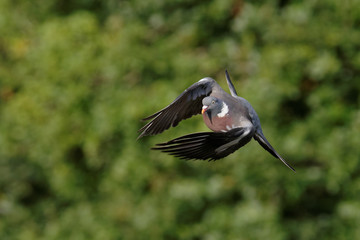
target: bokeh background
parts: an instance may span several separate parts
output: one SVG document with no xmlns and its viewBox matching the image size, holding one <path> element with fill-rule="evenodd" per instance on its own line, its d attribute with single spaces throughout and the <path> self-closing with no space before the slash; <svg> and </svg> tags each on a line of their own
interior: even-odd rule
<svg viewBox="0 0 360 240">
<path fill-rule="evenodd" d="M 355 0 L 304 0 L 223 1 L 159 0 L 104 1 L 98 0 L 51 0 L 29 1 L 0 0 L 0 239 L 48 240 L 55 239 L 200 239 L 208 240 L 225 239 L 300 239 L 360 239 L 360 97 L 360 3 Z M 213 77 L 227 90 L 224 74 L 225 69 L 229 70 L 239 94 L 250 101 L 260 117 L 265 135 L 282 156 L 297 169 L 296 175 L 259 146 L 255 141 L 226 158 L 215 162 L 197 161 L 184 161 L 148 149 L 156 143 L 196 131 L 208 131 L 199 115 L 160 135 L 136 140 L 138 130 L 143 124 L 140 119 L 166 106 L 191 84 L 206 76 Z"/>
</svg>

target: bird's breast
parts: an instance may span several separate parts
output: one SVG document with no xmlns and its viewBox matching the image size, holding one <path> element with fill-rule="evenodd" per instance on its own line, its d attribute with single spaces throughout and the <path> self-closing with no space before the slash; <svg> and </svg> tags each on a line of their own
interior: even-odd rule
<svg viewBox="0 0 360 240">
<path fill-rule="evenodd" d="M 212 117 L 212 121 L 210 121 L 209 116 L 208 118 L 207 114 L 203 114 L 203 117 L 204 121 L 208 128 L 209 128 L 215 132 L 226 132 L 236 127 L 233 122 L 229 114 L 224 115 L 226 116 L 220 117 L 216 115 Z"/>
<path fill-rule="evenodd" d="M 235 128 L 246 127 L 252 127 L 253 125 L 249 120 L 244 117 L 239 117 L 234 119 L 230 114 L 226 114 L 225 116 L 221 117 L 220 117 L 216 115 L 213 117 L 211 122 L 207 114 L 203 114 L 203 117 L 204 121 L 208 128 L 215 132 L 226 132 Z"/>
</svg>

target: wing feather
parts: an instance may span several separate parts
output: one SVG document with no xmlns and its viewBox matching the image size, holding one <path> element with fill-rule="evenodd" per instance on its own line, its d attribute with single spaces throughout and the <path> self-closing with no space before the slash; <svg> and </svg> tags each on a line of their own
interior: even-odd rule
<svg viewBox="0 0 360 240">
<path fill-rule="evenodd" d="M 169 141 L 165 143 L 161 143 L 156 145 L 157 146 L 151 149 L 155 150 L 159 150 L 170 154 L 183 159 L 191 159 L 212 160 L 216 160 L 227 156 L 246 144 L 250 141 L 254 133 L 251 128 L 236 128 L 226 132 L 205 132 L 189 134 Z M 221 148 L 221 151 L 217 150 Z"/>
<path fill-rule="evenodd" d="M 143 119 L 144 120 L 151 120 L 139 130 L 140 134 L 138 139 L 144 136 L 151 135 L 155 135 L 160 133 L 170 128 L 175 126 L 182 120 L 189 118 L 194 115 L 201 113 L 202 103 L 203 98 L 210 95 L 215 88 L 218 91 L 223 91 L 214 79 L 208 77 L 200 80 L 192 85 L 188 88 L 169 105 L 161 110 Z"/>
</svg>

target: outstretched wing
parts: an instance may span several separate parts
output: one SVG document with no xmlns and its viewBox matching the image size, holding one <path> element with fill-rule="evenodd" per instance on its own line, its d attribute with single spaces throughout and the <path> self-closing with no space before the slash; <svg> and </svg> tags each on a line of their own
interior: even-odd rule
<svg viewBox="0 0 360 240">
<path fill-rule="evenodd" d="M 151 149 L 155 150 L 159 150 L 166 153 L 173 155 L 182 159 L 192 159 L 211 160 L 215 160 L 223 158 L 227 156 L 246 144 L 250 141 L 253 135 L 253 131 L 251 127 L 245 128 L 236 128 L 231 130 L 227 132 L 204 132 L 189 134 L 172 140 L 165 143 L 161 143 L 156 145 L 157 146 Z"/>
<path fill-rule="evenodd" d="M 296 172 L 294 168 L 288 163 L 278 154 L 265 137 L 262 132 L 257 131 L 254 135 L 254 139 L 259 142 L 260 145 L 271 154 L 276 158 L 277 158 L 282 161 L 285 165 L 293 171 Z"/>
<path fill-rule="evenodd" d="M 144 136 L 150 135 L 154 135 L 158 134 L 171 127 L 171 126 L 175 126 L 182 120 L 201 113 L 202 103 L 203 98 L 210 95 L 214 88 L 221 89 L 214 79 L 208 77 L 200 80 L 192 85 L 188 88 L 169 105 L 163 109 L 157 112 L 150 116 L 143 119 L 144 120 L 152 120 L 149 122 L 139 130 L 140 134 L 138 139 Z"/>
</svg>

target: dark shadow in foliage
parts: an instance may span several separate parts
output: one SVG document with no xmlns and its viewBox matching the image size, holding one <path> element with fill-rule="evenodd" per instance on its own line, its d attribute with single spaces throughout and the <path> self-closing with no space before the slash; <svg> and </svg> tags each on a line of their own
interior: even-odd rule
<svg viewBox="0 0 360 240">
<path fill-rule="evenodd" d="M 208 16 L 203 16 L 200 20 L 198 25 L 197 46 L 201 46 L 203 47 L 209 44 L 209 38 L 216 39 L 220 39 L 224 37 L 229 35 L 230 29 L 232 25 L 231 21 L 233 20 L 233 15 L 232 17 L 230 14 L 225 16 L 220 19 L 214 19 Z"/>
<path fill-rule="evenodd" d="M 80 179 L 84 182 L 81 185 L 84 190 L 86 190 L 87 195 L 92 195 L 96 193 L 98 189 L 99 178 L 100 176 L 101 168 L 97 169 L 93 169 L 88 166 L 83 149 L 82 145 L 79 144 L 72 147 L 68 152 L 66 159 L 73 165 L 76 175 L 78 175 L 78 179 Z"/>
<path fill-rule="evenodd" d="M 79 177 L 82 181 L 82 185 L 81 185 L 86 192 L 89 197 L 91 196 L 93 197 L 97 195 L 99 189 L 98 188 L 101 180 L 111 166 L 113 162 L 114 157 L 118 155 L 122 150 L 122 144 L 123 134 L 118 132 L 111 135 L 111 136 L 103 140 L 99 146 L 100 152 L 101 164 L 95 166 L 89 166 L 83 148 L 82 144 L 78 144 L 69 149 L 67 155 L 67 159 L 74 168 L 74 170 Z"/>
<path fill-rule="evenodd" d="M 193 224 L 197 224 L 202 221 L 203 221 L 204 217 L 209 209 L 213 209 L 222 206 L 232 206 L 238 204 L 243 198 L 240 192 L 236 191 L 230 191 L 223 194 L 218 198 L 214 199 L 208 199 L 204 197 L 202 199 L 195 203 L 191 201 L 181 201 L 177 207 L 179 210 L 177 211 L 176 222 L 179 225 L 185 225 L 185 226 Z"/>
<path fill-rule="evenodd" d="M 342 197 L 341 192 L 336 193 L 332 193 L 327 190 L 324 186 L 310 185 L 296 201 L 291 203 L 285 200 L 284 203 L 289 203 L 284 206 L 282 214 L 285 219 L 299 219 L 311 217 L 315 217 L 323 215 L 332 215 L 335 210 L 337 205 Z M 299 206 L 301 206 L 299 210 Z"/>
<path fill-rule="evenodd" d="M 188 224 L 197 223 L 201 221 L 206 210 L 209 206 L 207 202 L 203 199 L 202 198 L 201 203 L 195 204 L 191 202 L 186 201 L 182 201 L 179 205 L 178 207 L 180 211 L 177 211 L 177 217 L 176 215 L 177 223 L 180 224 Z"/>
<path fill-rule="evenodd" d="M 293 2 L 294 1 L 288 0 L 279 0 L 277 5 L 279 9 L 281 9 L 289 5 L 289 4 Z"/>
<path fill-rule="evenodd" d="M 107 5 L 106 1 L 96 0 L 85 0 L 81 1 L 63 0 L 58 0 L 54 5 L 54 12 L 56 12 L 60 15 L 69 15 L 77 11 L 89 11 L 96 14 L 96 15 L 101 22 L 107 17 L 109 13 L 109 9 Z"/>
<path fill-rule="evenodd" d="M 24 194 L 19 197 L 19 202 L 23 205 L 27 207 L 32 207 L 44 200 L 53 197 L 46 180 L 46 176 L 43 173 L 43 169 L 36 164 L 28 164 L 25 168 L 25 162 L 23 157 L 15 157 L 10 160 L 12 164 L 12 168 L 11 170 L 12 174 L 19 176 L 18 181 L 25 182 L 28 187 L 28 191 L 23 192 Z M 1 186 L 2 191 L 6 192 L 6 186 Z M 24 168 L 28 170 L 24 173 Z"/>
<path fill-rule="evenodd" d="M 27 182 L 31 190 L 25 195 L 20 198 L 20 203 L 25 206 L 28 207 L 34 206 L 36 204 L 43 200 L 51 197 L 51 195 L 48 186 L 42 182 L 38 181 L 34 181 L 34 179 L 31 179 L 31 180 Z"/>
<path fill-rule="evenodd" d="M 338 45 L 335 49 L 336 57 L 341 60 L 341 71 L 335 78 L 334 84 L 339 88 L 343 88 L 341 92 L 345 93 L 343 97 L 346 104 L 353 106 L 358 107 L 360 87 L 360 84 L 355 85 L 353 84 L 344 84 L 344 82 L 352 82 L 355 77 L 360 75 L 360 69 L 355 66 L 351 61 L 352 55 L 360 51 L 360 45 L 357 49 L 351 50 L 346 50 Z"/>
<path fill-rule="evenodd" d="M 302 120 L 307 118 L 311 112 L 311 109 L 308 105 L 306 101 L 308 96 L 312 91 L 318 87 L 318 84 L 314 80 L 307 76 L 303 76 L 300 82 L 299 88 L 300 92 L 297 96 L 293 97 L 293 96 L 286 98 L 282 101 L 280 108 L 281 116 L 279 123 L 282 124 L 286 124 L 298 120 Z"/>
<path fill-rule="evenodd" d="M 296 119 L 306 119 L 307 116 L 309 112 L 309 108 L 306 103 L 306 98 L 303 96 L 299 96 L 295 98 L 289 98 L 284 100 L 281 105 L 281 123 L 284 124 L 292 122 Z"/>
</svg>

